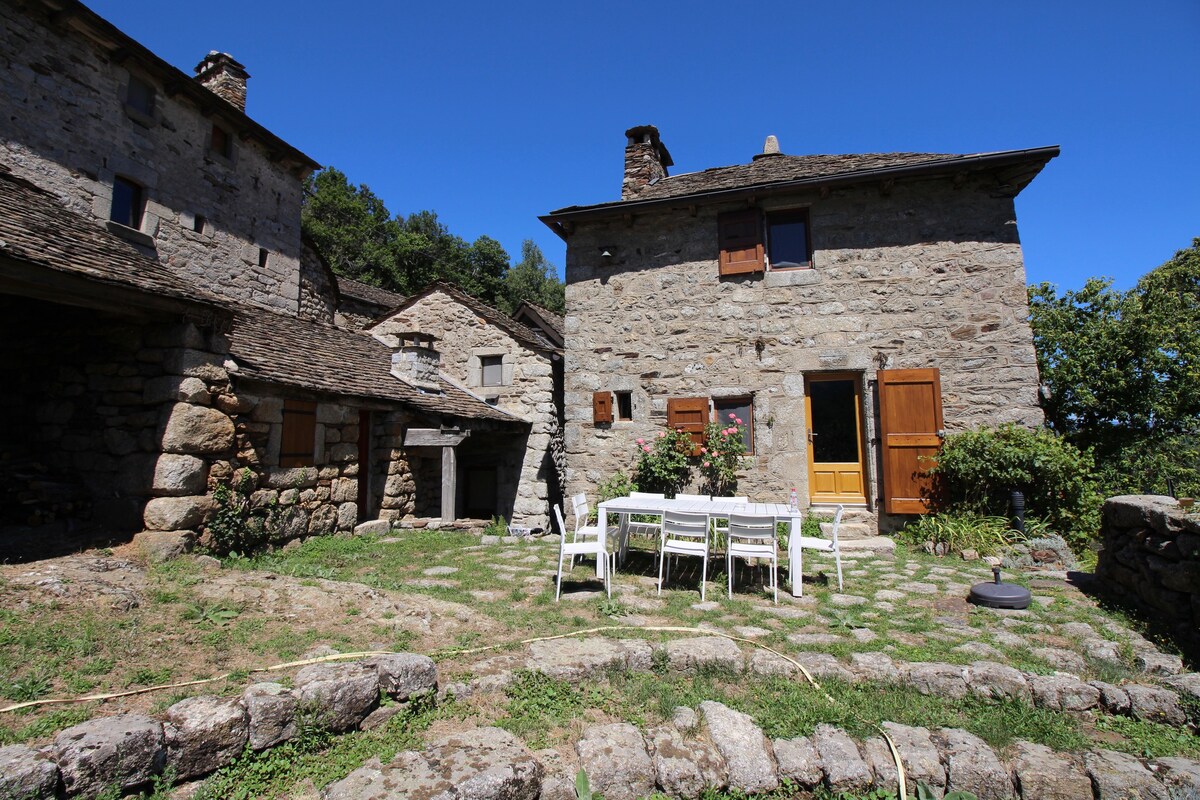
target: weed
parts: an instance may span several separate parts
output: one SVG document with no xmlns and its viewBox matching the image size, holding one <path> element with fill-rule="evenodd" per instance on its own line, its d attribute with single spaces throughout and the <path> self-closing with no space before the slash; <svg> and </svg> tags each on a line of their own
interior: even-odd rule
<svg viewBox="0 0 1200 800">
<path fill-rule="evenodd" d="M 200 625 L 222 626 L 227 625 L 239 616 L 241 610 L 230 608 L 223 604 L 194 604 L 188 606 L 181 617 L 185 620 Z"/>
<path fill-rule="evenodd" d="M 529 741 L 534 748 L 546 747 L 548 729 L 562 726 L 582 713 L 585 706 L 583 695 L 578 689 L 567 682 L 551 678 L 540 672 L 521 670 L 514 674 L 512 682 L 504 689 L 509 700 L 505 707 L 509 717 L 498 724 Z"/>
<path fill-rule="evenodd" d="M 602 617 L 608 617 L 612 618 L 624 616 L 627 612 L 626 608 L 618 601 L 611 598 L 607 598 L 599 602 L 597 608 L 598 614 Z"/>
<path fill-rule="evenodd" d="M 165 684 L 170 680 L 173 673 L 173 668 L 168 666 L 157 669 L 141 668 L 136 670 L 130 674 L 126 681 L 125 686 L 128 687 L 137 685 L 150 686 Z"/>
</svg>

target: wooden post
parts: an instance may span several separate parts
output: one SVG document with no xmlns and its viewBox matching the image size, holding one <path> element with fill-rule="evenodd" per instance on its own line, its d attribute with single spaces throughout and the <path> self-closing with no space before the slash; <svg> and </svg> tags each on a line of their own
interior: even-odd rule
<svg viewBox="0 0 1200 800">
<path fill-rule="evenodd" d="M 454 446 L 442 446 L 442 453 L 441 516 L 443 523 L 453 521 L 456 517 L 456 450 Z"/>
</svg>

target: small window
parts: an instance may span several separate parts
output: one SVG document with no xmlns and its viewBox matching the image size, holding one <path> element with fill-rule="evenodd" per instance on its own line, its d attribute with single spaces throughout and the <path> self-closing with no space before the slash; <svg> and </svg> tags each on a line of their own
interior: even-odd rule
<svg viewBox="0 0 1200 800">
<path fill-rule="evenodd" d="M 773 269 L 785 269 L 808 268 L 812 267 L 809 234 L 808 214 L 806 210 L 799 209 L 767 214 L 767 251 L 769 267 Z"/>
<path fill-rule="evenodd" d="M 632 414 L 632 392 L 626 391 L 620 391 L 615 393 L 616 401 L 616 418 L 620 421 L 631 421 L 633 417 Z"/>
<path fill-rule="evenodd" d="M 125 178 L 118 176 L 114 179 L 110 220 L 118 224 L 137 230 L 141 228 L 145 202 L 143 190 L 141 186 Z"/>
<path fill-rule="evenodd" d="M 738 424 L 742 431 L 744 451 L 748 454 L 754 454 L 753 421 L 753 399 L 748 397 L 739 398 L 721 398 L 713 400 L 714 416 L 714 421 L 722 425 Z"/>
<path fill-rule="evenodd" d="M 207 219 L 202 215 L 198 214 L 194 216 L 193 223 L 193 231 L 197 233 L 204 233 L 207 225 Z"/>
<path fill-rule="evenodd" d="M 482 386 L 499 386 L 503 385 L 503 356 L 483 356 L 480 358 L 481 364 Z"/>
<path fill-rule="evenodd" d="M 154 113 L 155 99 L 155 89 L 150 83 L 131 74 L 126 95 L 126 102 L 130 109 L 148 117 L 152 117 Z"/>
<path fill-rule="evenodd" d="M 232 153 L 232 138 L 228 132 L 218 125 L 213 124 L 210 141 L 210 151 L 227 159 L 231 157 Z"/>
<path fill-rule="evenodd" d="M 284 401 L 279 462 L 279 466 L 284 468 L 314 466 L 315 462 L 315 441 L 316 403 L 289 399 Z"/>
<path fill-rule="evenodd" d="M 268 263 L 269 251 L 265 248 L 259 248 L 258 265 L 261 268 L 265 268 Z"/>
</svg>

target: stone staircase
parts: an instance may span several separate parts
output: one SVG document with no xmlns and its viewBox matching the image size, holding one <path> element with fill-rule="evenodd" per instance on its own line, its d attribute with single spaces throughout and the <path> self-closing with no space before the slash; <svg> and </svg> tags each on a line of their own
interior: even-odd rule
<svg viewBox="0 0 1200 800">
<path fill-rule="evenodd" d="M 894 550 L 894 541 L 889 537 L 879 535 L 878 520 L 877 514 L 864 506 L 846 506 L 842 518 L 839 530 L 839 542 L 843 551 L 859 550 L 888 551 Z M 836 512 L 836 506 L 828 504 L 813 504 L 808 513 L 831 519 Z M 820 522 L 820 528 L 823 536 L 828 537 L 832 534 L 832 522 Z"/>
</svg>

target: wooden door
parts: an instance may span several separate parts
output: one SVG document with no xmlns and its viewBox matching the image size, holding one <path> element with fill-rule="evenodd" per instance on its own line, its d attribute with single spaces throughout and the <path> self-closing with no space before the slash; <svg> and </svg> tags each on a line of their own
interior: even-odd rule
<svg viewBox="0 0 1200 800">
<path fill-rule="evenodd" d="M 812 375 L 807 378 L 805 396 L 809 462 L 809 489 L 811 503 L 866 504 L 861 413 L 861 381 L 858 375 Z"/>
<path fill-rule="evenodd" d="M 923 514 L 930 510 L 935 488 L 928 471 L 940 449 L 943 433 L 943 424 L 939 369 L 879 370 L 878 376 L 880 423 L 885 511 L 890 514 Z"/>
</svg>

